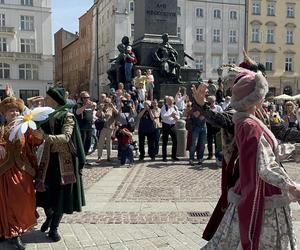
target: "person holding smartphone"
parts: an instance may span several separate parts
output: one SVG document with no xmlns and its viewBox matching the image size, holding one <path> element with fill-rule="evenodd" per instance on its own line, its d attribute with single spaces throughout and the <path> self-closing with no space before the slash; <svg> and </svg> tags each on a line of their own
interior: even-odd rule
<svg viewBox="0 0 300 250">
<path fill-rule="evenodd" d="M 93 121 L 93 113 L 96 107 L 96 103 L 95 103 L 90 100 L 90 96 L 88 92 L 83 90 L 80 94 L 80 99 L 81 101 L 76 105 L 75 110 L 75 115 L 77 119 L 81 134 L 82 140 L 84 147 L 85 154 L 87 154 L 90 148 L 91 144 L 91 139 L 93 128 L 92 129 Z"/>
</svg>

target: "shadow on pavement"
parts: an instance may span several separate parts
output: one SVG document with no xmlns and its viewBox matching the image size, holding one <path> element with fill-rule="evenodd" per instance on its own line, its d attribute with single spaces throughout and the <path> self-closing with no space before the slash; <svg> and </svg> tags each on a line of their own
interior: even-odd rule
<svg viewBox="0 0 300 250">
<path fill-rule="evenodd" d="M 40 232 L 42 231 L 36 230 L 35 229 L 33 230 L 28 232 L 21 236 L 22 241 L 26 244 L 33 243 L 49 243 L 53 242 L 45 235 L 47 234 Z M 14 250 L 16 249 L 9 241 L 5 241 L 0 243 L 0 249 L 3 250 Z"/>
<path fill-rule="evenodd" d="M 22 241 L 25 243 L 51 243 L 52 241 L 48 238 L 46 233 L 42 233 L 40 230 L 37 230 L 35 229 L 27 233 L 22 236 Z"/>
</svg>

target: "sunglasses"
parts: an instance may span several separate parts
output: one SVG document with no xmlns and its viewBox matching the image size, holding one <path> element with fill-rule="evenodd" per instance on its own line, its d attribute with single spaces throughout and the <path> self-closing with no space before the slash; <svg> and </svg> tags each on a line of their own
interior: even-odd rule
<svg viewBox="0 0 300 250">
<path fill-rule="evenodd" d="M 81 97 L 84 99 L 89 99 L 91 97 Z"/>
</svg>

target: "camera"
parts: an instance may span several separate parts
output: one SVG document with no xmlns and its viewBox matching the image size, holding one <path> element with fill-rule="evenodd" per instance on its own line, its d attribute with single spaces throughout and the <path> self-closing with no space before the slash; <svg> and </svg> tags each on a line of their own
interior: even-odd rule
<svg viewBox="0 0 300 250">
<path fill-rule="evenodd" d="M 127 100 L 123 100 L 122 103 L 123 104 L 122 111 L 124 113 L 130 113 L 132 103 L 131 105 L 131 101 Z"/>
</svg>

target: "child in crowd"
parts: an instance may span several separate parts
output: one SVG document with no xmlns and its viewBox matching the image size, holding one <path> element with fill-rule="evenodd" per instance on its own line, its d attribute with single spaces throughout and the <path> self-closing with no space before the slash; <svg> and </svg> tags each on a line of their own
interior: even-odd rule
<svg viewBox="0 0 300 250">
<path fill-rule="evenodd" d="M 153 101 L 153 97 L 154 81 L 154 77 L 152 73 L 152 70 L 151 69 L 147 69 L 146 74 L 147 78 L 146 81 L 146 85 L 147 99 L 151 100 L 152 101 Z"/>
<path fill-rule="evenodd" d="M 115 135 L 118 141 L 118 145 L 120 156 L 120 162 L 121 166 L 125 165 L 127 159 L 130 167 L 133 163 L 133 153 L 132 138 L 132 134 L 127 127 L 123 125 L 124 126 L 119 126 L 116 131 Z"/>
</svg>

